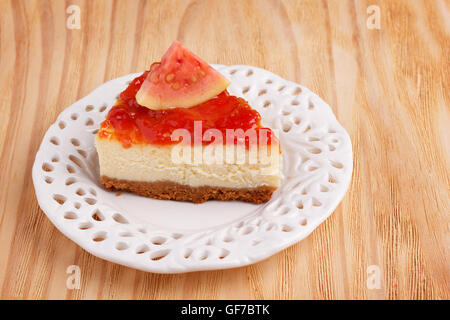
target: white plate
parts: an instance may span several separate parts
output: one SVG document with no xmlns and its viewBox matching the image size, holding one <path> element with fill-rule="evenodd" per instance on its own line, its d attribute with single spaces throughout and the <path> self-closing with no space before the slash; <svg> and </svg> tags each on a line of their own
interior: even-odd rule
<svg viewBox="0 0 450 320">
<path fill-rule="evenodd" d="M 229 66 L 215 65 L 217 69 L 231 80 L 230 93 L 245 98 L 251 106 L 260 112 L 264 125 L 278 131 L 283 153 L 283 181 L 268 203 L 257 205 L 236 201 L 227 202 L 211 201 L 201 204 L 151 199 L 124 192 L 119 196 L 102 188 L 99 179 L 98 159 L 94 143 L 94 135 L 118 95 L 137 74 L 132 74 L 109 81 L 63 111 L 46 133 L 36 157 L 32 172 L 37 199 L 41 208 L 58 229 L 84 249 L 101 258 L 142 270 L 160 273 L 174 273 L 228 268 L 246 265 L 262 260 L 303 239 L 331 214 L 343 197 L 350 182 L 352 170 L 352 148 L 349 136 L 336 119 L 329 106 L 307 88 L 283 79 L 268 71 L 250 66 Z"/>
</svg>

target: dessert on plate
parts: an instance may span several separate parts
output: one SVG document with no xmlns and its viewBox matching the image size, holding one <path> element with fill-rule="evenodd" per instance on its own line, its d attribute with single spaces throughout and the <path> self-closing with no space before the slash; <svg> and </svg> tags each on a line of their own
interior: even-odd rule
<svg viewBox="0 0 450 320">
<path fill-rule="evenodd" d="M 256 203 L 267 202 L 280 183 L 280 161 L 281 151 L 278 140 L 272 130 L 263 127 L 260 122 L 261 116 L 243 99 L 229 94 L 227 90 L 230 81 L 179 43 L 174 42 L 159 62 L 153 63 L 149 70 L 134 79 L 122 93 L 103 121 L 95 139 L 99 160 L 102 185 L 111 190 L 124 190 L 152 198 L 190 201 L 200 203 L 211 199 L 220 200 L 239 200 Z"/>
</svg>

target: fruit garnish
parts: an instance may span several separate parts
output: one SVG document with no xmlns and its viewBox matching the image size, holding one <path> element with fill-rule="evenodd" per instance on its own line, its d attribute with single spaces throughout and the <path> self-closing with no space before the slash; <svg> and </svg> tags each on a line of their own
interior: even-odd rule
<svg viewBox="0 0 450 320">
<path fill-rule="evenodd" d="M 213 68 L 190 51 L 177 41 L 175 41 L 163 56 L 160 63 L 153 63 L 147 77 L 136 95 L 136 99 L 139 104 L 153 110 L 167 109 L 176 107 L 183 108 L 188 108 L 197 105 L 210 99 L 216 96 L 225 90 L 229 86 L 229 81 Z"/>
</svg>

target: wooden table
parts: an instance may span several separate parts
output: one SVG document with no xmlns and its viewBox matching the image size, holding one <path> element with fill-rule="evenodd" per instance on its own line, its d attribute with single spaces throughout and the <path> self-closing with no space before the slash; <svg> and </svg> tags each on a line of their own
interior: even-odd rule
<svg viewBox="0 0 450 320">
<path fill-rule="evenodd" d="M 163 298 L 304 299 L 446 299 L 450 298 L 449 236 L 450 90 L 450 2 L 443 0 L 411 0 L 381 1 L 377 0 L 203 1 L 93 1 L 0 0 L 0 158 L 0 297 L 18 299 L 106 299 L 110 298 L 157 299 Z M 31 179 L 31 169 L 37 149 L 46 130 L 62 110 L 106 81 L 133 72 L 142 71 L 159 58 L 174 39 L 178 39 L 210 63 L 245 64 L 261 67 L 309 87 L 331 105 L 339 120 L 350 134 L 354 149 L 354 173 L 349 191 L 335 213 L 305 240 L 258 264 L 237 269 L 176 275 L 162 275 L 145 273 L 104 261 L 87 253 L 60 233 L 38 207 Z M 82 273 L 80 290 L 66 289 L 66 268 L 73 264 L 80 266 Z M 76 26 L 75 11 L 65 12 L 72 3 L 80 7 L 80 29 L 69 29 L 66 25 Z M 380 290 L 368 282 L 380 270 Z M 376 21 L 377 11 L 380 15 L 379 30 Z"/>
</svg>

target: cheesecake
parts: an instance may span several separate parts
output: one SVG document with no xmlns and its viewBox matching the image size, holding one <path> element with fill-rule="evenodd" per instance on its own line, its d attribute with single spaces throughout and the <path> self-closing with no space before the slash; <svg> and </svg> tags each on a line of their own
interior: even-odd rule
<svg viewBox="0 0 450 320">
<path fill-rule="evenodd" d="M 102 123 L 95 139 L 99 159 L 101 183 L 109 190 L 122 190 L 157 199 L 190 201 L 200 203 L 210 200 L 240 200 L 258 204 L 268 201 L 280 183 L 280 164 L 281 151 L 279 141 L 272 130 L 261 125 L 261 117 L 244 99 L 229 94 L 226 88 L 229 82 L 213 68 L 176 42 L 171 47 L 161 60 L 133 80 L 121 94 Z"/>
</svg>

